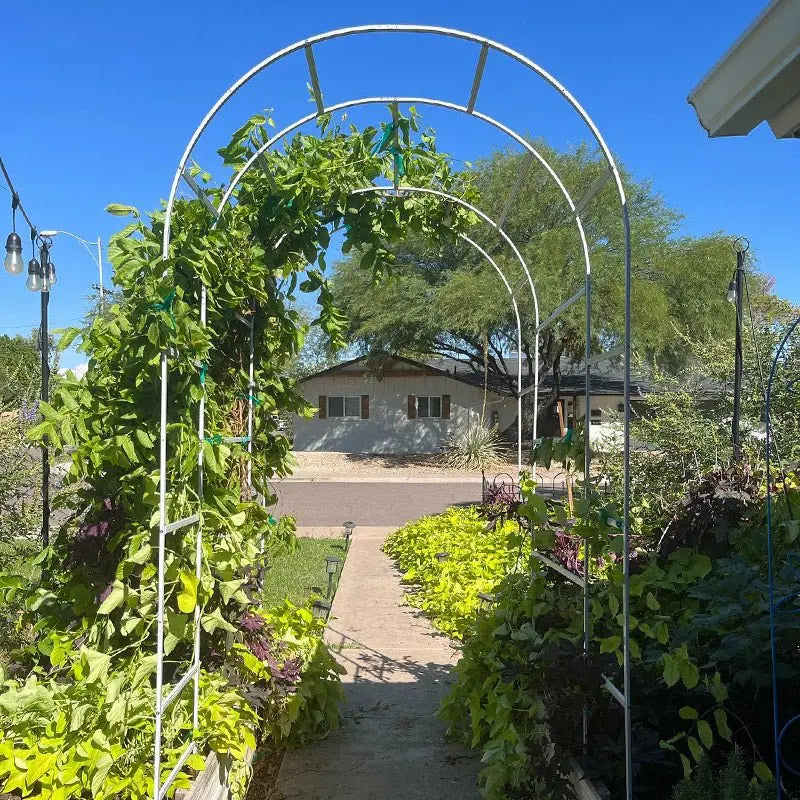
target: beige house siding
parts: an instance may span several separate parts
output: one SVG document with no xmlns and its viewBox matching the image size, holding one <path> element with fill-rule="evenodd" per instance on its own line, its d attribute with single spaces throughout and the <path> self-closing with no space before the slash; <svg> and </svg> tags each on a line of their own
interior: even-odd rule
<svg viewBox="0 0 800 800">
<path fill-rule="evenodd" d="M 442 375 L 393 375 L 389 372 L 382 379 L 357 372 L 349 374 L 344 370 L 337 373 L 310 378 L 301 385 L 306 401 L 316 408 L 321 396 L 329 397 L 369 395 L 369 418 L 341 417 L 320 419 L 316 414 L 313 419 L 295 418 L 295 450 L 328 451 L 359 453 L 438 453 L 446 436 L 465 430 L 469 425 L 479 422 L 483 399 L 483 390 Z M 450 419 L 408 418 L 408 395 L 421 396 L 450 396 Z M 487 401 L 486 422 L 491 425 L 495 411 L 501 429 L 508 427 L 516 420 L 516 403 L 514 399 L 489 392 Z"/>
</svg>

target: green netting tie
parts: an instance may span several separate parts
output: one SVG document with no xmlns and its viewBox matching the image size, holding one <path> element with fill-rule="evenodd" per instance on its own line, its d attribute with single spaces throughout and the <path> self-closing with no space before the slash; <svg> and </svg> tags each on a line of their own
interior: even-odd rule
<svg viewBox="0 0 800 800">
<path fill-rule="evenodd" d="M 404 177 L 406 173 L 405 166 L 405 162 L 402 153 L 398 147 L 393 145 L 388 151 L 393 155 L 394 161 L 394 166 L 397 173 L 398 177 Z"/>
<path fill-rule="evenodd" d="M 570 444 L 572 440 L 574 432 L 572 428 L 568 428 L 562 441 L 566 444 Z"/>
<path fill-rule="evenodd" d="M 254 405 L 260 405 L 262 401 L 254 394 L 246 394 L 242 392 L 237 393 L 237 397 L 248 400 L 252 401 Z"/>
<path fill-rule="evenodd" d="M 200 367 L 199 376 L 200 384 L 205 386 L 205 381 L 208 369 L 208 362 L 201 362 Z"/>
<path fill-rule="evenodd" d="M 218 445 L 222 444 L 222 440 L 223 438 L 221 434 L 217 434 L 209 437 L 205 437 L 205 441 L 212 445 Z"/>
<path fill-rule="evenodd" d="M 268 522 L 270 525 L 274 525 L 277 523 L 276 522 L 275 518 L 271 515 L 270 514 L 268 518 Z"/>
<path fill-rule="evenodd" d="M 167 313 L 170 319 L 173 329 L 176 325 L 176 320 L 172 308 L 176 294 L 176 289 L 172 289 L 169 293 L 162 301 L 151 305 L 151 309 L 158 311 Z"/>
<path fill-rule="evenodd" d="M 246 444 L 250 442 L 252 437 L 248 436 L 242 436 L 241 439 L 241 444 Z"/>
<path fill-rule="evenodd" d="M 373 147 L 372 152 L 374 154 L 378 154 L 385 151 L 395 132 L 395 123 L 393 122 L 385 125 L 382 136 L 378 143 Z"/>
</svg>

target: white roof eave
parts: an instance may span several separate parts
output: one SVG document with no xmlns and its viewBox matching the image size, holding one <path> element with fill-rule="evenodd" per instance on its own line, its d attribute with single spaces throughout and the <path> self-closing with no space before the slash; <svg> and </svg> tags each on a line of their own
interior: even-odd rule
<svg viewBox="0 0 800 800">
<path fill-rule="evenodd" d="M 767 120 L 777 138 L 800 137 L 800 0 L 773 0 L 689 95 L 688 101 L 696 110 L 700 123 L 712 137 L 745 135 L 762 122 Z"/>
</svg>

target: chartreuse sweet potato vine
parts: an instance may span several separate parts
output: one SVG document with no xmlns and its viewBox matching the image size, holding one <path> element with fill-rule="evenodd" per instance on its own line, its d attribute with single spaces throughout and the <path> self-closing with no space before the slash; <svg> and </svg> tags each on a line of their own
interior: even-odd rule
<svg viewBox="0 0 800 800">
<path fill-rule="evenodd" d="M 63 379 L 32 436 L 47 439 L 56 457 L 69 453 L 67 488 L 60 501 L 70 515 L 36 562 L 40 576 L 32 586 L 8 576 L 2 582 L 7 596 L 23 599 L 34 639 L 6 675 L 1 675 L 0 791 L 53 800 L 149 797 L 152 784 L 158 502 L 159 360 L 170 349 L 168 424 L 168 519 L 175 520 L 200 511 L 203 528 L 202 578 L 194 580 L 194 536 L 183 531 L 168 536 L 166 553 L 167 679 L 183 674 L 190 659 L 194 608 L 201 606 L 203 672 L 201 677 L 199 749 L 241 756 L 262 734 L 278 742 L 309 738 L 337 724 L 338 675 L 307 608 L 261 609 L 255 577 L 268 554 L 292 536 L 291 522 L 274 522 L 254 494 L 271 499 L 267 479 L 289 471 L 289 442 L 277 433 L 274 416 L 279 411 L 310 413 L 285 368 L 302 344 L 304 330 L 293 306 L 297 290 L 318 295 L 319 323 L 335 343 L 341 343 L 344 319 L 334 306 L 325 279 L 325 253 L 333 230 L 344 230 L 344 250 L 359 249 L 365 268 L 388 272 L 392 258 L 385 248 L 414 230 L 435 239 L 451 239 L 475 220 L 465 213 L 447 214 L 436 199 L 352 195 L 351 191 L 392 175 L 392 155 L 376 151 L 377 128 L 343 130 L 324 116 L 316 136 L 299 134 L 267 156 L 272 178 L 255 168 L 244 178 L 217 229 L 198 198 L 176 201 L 169 259 L 160 258 L 164 213 L 145 214 L 114 204 L 108 211 L 132 220 L 109 244 L 120 301 L 95 321 L 79 345 L 90 362 L 85 380 Z M 415 138 L 415 113 L 399 122 L 408 183 L 436 187 L 474 200 L 474 192 L 460 179 L 456 187 L 447 158 L 436 152 L 433 135 Z M 221 440 L 246 434 L 248 329 L 234 321 L 237 314 L 252 318 L 256 333 L 253 486 L 246 486 L 246 450 Z M 191 728 L 189 692 L 172 707 L 165 729 L 164 777 L 171 770 Z M 253 117 L 220 152 L 227 170 L 237 170 L 265 137 L 266 117 Z M 205 494 L 201 507 L 196 493 L 199 451 L 205 462 Z M 208 326 L 202 327 L 199 316 L 201 283 L 208 287 Z M 212 202 L 222 196 L 208 175 L 194 168 Z M 197 438 L 198 406 L 206 395 L 206 439 Z M 61 343 L 67 346 L 79 333 L 71 329 Z M 202 757 L 191 758 L 188 769 L 201 767 Z M 187 773 L 170 790 L 188 785 Z"/>
</svg>

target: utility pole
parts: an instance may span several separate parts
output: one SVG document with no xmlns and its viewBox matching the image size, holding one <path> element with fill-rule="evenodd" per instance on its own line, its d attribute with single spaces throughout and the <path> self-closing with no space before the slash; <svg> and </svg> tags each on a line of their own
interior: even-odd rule
<svg viewBox="0 0 800 800">
<path fill-rule="evenodd" d="M 737 463 L 741 460 L 740 420 L 741 410 L 741 396 L 743 365 L 742 336 L 745 253 L 749 247 L 743 244 L 747 240 L 737 239 L 735 243 L 737 263 L 733 278 L 729 285 L 727 299 L 735 305 L 736 313 L 734 387 L 732 430 L 732 439 L 734 459 Z"/>
</svg>

